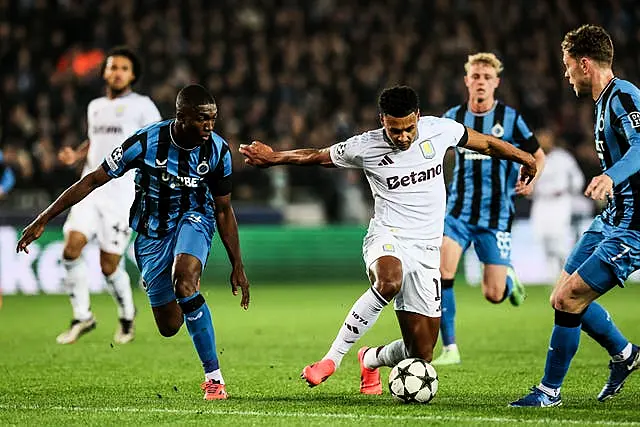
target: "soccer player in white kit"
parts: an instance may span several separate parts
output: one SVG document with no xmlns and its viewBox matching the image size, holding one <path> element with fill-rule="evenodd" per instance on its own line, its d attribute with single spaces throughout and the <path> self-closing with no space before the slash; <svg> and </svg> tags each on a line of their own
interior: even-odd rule
<svg viewBox="0 0 640 427">
<path fill-rule="evenodd" d="M 114 337 L 114 342 L 122 344 L 129 342 L 134 338 L 133 320 L 135 312 L 129 276 L 120 261 L 132 234 L 128 226 L 129 209 L 135 197 L 134 174 L 130 171 L 127 176 L 110 182 L 98 189 L 71 209 L 63 228 L 65 239 L 63 254 L 63 262 L 66 272 L 64 284 L 70 298 L 74 316 L 70 328 L 57 336 L 58 344 L 69 344 L 74 342 L 83 334 L 95 328 L 96 324 L 95 318 L 90 309 L 89 285 L 87 281 L 86 266 L 81 254 L 84 246 L 95 237 L 100 247 L 100 265 L 106 281 L 108 291 L 113 297 L 117 305 L 119 324 Z M 108 155 L 132 133 L 145 125 L 161 120 L 160 113 L 151 98 L 132 92 L 132 86 L 140 77 L 141 72 L 139 60 L 132 51 L 124 47 L 117 47 L 108 53 L 102 66 L 102 75 L 106 84 L 106 96 L 92 100 L 87 108 L 88 139 L 75 150 L 67 147 L 60 151 L 59 158 L 64 164 L 71 165 L 81 160 L 85 160 L 83 176 L 98 167 Z"/>
<path fill-rule="evenodd" d="M 246 163 L 260 167 L 288 164 L 364 169 L 375 201 L 374 215 L 363 243 L 363 255 L 371 286 L 353 305 L 329 351 L 323 359 L 304 368 L 301 375 L 311 387 L 318 385 L 334 373 L 349 349 L 376 321 L 382 309 L 395 297 L 395 308 L 403 339 L 375 348 L 362 347 L 358 353 L 361 370 L 360 392 L 366 394 L 382 394 L 379 366 L 391 366 L 408 357 L 418 357 L 430 362 L 438 335 L 440 319 L 440 246 L 442 241 L 446 196 L 442 165 L 444 154 L 449 147 L 464 146 L 485 154 L 500 157 L 522 163 L 522 179 L 532 179 L 536 173 L 535 159 L 531 155 L 493 137 L 481 134 L 452 120 L 420 115 L 417 93 L 405 85 L 383 90 L 379 100 L 382 128 L 364 133 L 324 149 L 309 149 L 275 152 L 267 145 L 255 141 L 250 145 L 241 145 L 240 152 L 246 156 Z"/>
<path fill-rule="evenodd" d="M 536 186 L 532 195 L 533 201 L 530 217 L 535 235 L 543 247 L 551 281 L 560 275 L 566 259 L 575 241 L 574 236 L 574 231 L 571 225 L 572 209 L 575 197 L 585 197 L 581 195 L 585 182 L 584 176 L 575 159 L 567 150 L 555 144 L 553 134 L 548 130 L 544 130 L 537 133 L 538 142 L 546 155 L 546 163 L 545 168 L 538 178 Z"/>
</svg>

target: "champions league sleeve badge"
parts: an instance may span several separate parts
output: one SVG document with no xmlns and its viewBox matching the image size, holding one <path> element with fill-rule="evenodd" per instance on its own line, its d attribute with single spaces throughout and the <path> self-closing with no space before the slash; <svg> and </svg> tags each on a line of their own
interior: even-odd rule
<svg viewBox="0 0 640 427">
<path fill-rule="evenodd" d="M 208 172 L 209 174 L 210 169 L 209 165 L 207 161 L 202 161 L 202 162 L 198 164 L 196 168 L 196 172 L 201 176 L 206 175 Z"/>
</svg>

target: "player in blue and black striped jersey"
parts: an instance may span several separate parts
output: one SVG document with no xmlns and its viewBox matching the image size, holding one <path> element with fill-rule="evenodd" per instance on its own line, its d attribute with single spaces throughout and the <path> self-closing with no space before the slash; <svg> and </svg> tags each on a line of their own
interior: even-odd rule
<svg viewBox="0 0 640 427">
<path fill-rule="evenodd" d="M 441 332 L 443 345 L 443 353 L 433 361 L 434 366 L 461 363 L 460 353 L 455 340 L 455 299 L 453 285 L 460 258 L 472 243 L 479 259 L 483 265 L 482 292 L 486 299 L 493 303 L 500 303 L 508 299 L 516 307 L 525 300 L 524 288 L 517 279 L 511 265 L 511 227 L 515 212 L 514 201 L 516 195 L 529 195 L 533 189 L 533 182 L 526 185 L 518 180 L 519 168 L 515 163 L 481 154 L 466 148 L 457 148 L 455 152 L 455 164 L 448 197 L 443 241 L 441 249 L 442 306 Z M 544 165 L 544 153 L 533 134 L 518 111 L 494 98 L 494 94 L 500 82 L 499 75 L 503 68 L 501 61 L 492 53 L 481 52 L 468 57 L 465 67 L 466 74 L 464 80 L 470 97 L 467 103 L 450 109 L 443 115 L 481 133 L 499 138 L 533 155 L 536 161 L 539 177 Z"/>
<path fill-rule="evenodd" d="M 547 355 L 544 375 L 539 385 L 532 388 L 530 393 L 510 405 L 518 407 L 546 407 L 561 405 L 560 389 L 572 359 L 578 348 L 581 329 L 607 350 L 611 357 L 609 378 L 596 398 L 603 402 L 619 392 L 630 374 L 640 366 L 640 349 L 621 334 L 606 311 L 594 300 L 616 286 L 621 286 L 633 271 L 640 269 L 640 90 L 630 82 L 616 78 L 612 72 L 613 46 L 610 36 L 602 27 L 585 25 L 566 34 L 562 46 L 565 75 L 577 95 L 591 96 L 595 103 L 595 124 L 594 131 L 596 150 L 604 173 L 592 179 L 584 194 L 595 200 L 607 200 L 607 205 L 578 242 L 568 260 L 551 296 L 551 303 L 555 311 L 555 320 Z"/>
<path fill-rule="evenodd" d="M 214 332 L 210 311 L 203 297 L 199 292 L 199 280 L 207 259 L 216 225 L 232 265 L 231 282 L 233 294 L 237 295 L 240 286 L 242 294 L 241 306 L 247 310 L 249 302 L 249 286 L 244 270 L 239 244 L 237 224 L 230 200 L 231 186 L 231 156 L 227 142 L 213 131 L 217 113 L 217 106 L 212 96 L 200 85 L 189 85 L 179 92 L 176 102 L 176 118 L 152 124 L 138 131 L 112 152 L 99 167 L 71 186 L 24 230 L 16 250 L 27 252 L 27 246 L 41 235 L 47 223 L 60 213 L 77 203 L 98 187 L 132 169 L 136 170 L 136 197 L 130 211 L 130 226 L 139 233 L 134 244 L 137 263 L 141 272 L 159 332 L 164 336 L 174 336 L 185 322 L 204 368 L 205 381 L 202 385 L 207 400 L 226 399 L 227 395 L 217 356 Z"/>
</svg>

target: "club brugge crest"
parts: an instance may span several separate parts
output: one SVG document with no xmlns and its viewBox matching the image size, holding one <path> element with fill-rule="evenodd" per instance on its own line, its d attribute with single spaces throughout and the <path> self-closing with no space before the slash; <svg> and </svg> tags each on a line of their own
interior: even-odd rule
<svg viewBox="0 0 640 427">
<path fill-rule="evenodd" d="M 492 128 L 491 130 L 491 134 L 495 137 L 497 138 L 501 138 L 504 134 L 504 129 L 500 123 L 496 123 Z"/>
<path fill-rule="evenodd" d="M 209 172 L 210 168 L 209 167 L 208 162 L 204 161 L 200 163 L 199 163 L 196 168 L 196 172 L 200 175 L 205 175 Z"/>
<path fill-rule="evenodd" d="M 430 140 L 426 140 L 419 143 L 420 148 L 423 155 L 426 159 L 432 159 L 434 158 L 436 153 L 435 152 L 433 145 Z"/>
</svg>

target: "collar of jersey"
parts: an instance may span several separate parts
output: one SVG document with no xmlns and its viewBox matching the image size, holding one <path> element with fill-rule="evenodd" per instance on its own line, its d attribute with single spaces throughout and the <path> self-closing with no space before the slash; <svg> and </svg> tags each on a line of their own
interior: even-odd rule
<svg viewBox="0 0 640 427">
<path fill-rule="evenodd" d="M 383 136 L 383 140 L 394 150 L 401 150 L 395 146 L 392 141 L 388 136 L 384 127 L 382 129 Z M 413 144 L 419 137 L 419 127 L 417 131 L 416 130 L 416 135 L 414 139 L 411 144 Z M 420 117 L 417 121 L 419 122 Z"/>
<path fill-rule="evenodd" d="M 171 120 L 169 127 L 169 133 L 170 135 L 171 143 L 178 148 L 185 151 L 192 151 L 201 146 L 198 146 L 188 149 L 181 146 L 176 142 L 173 136 L 172 131 L 173 125 L 175 122 L 175 120 Z"/>
<path fill-rule="evenodd" d="M 599 96 L 595 103 L 597 104 L 602 99 L 603 95 L 613 83 L 616 79 L 617 81 L 617 77 L 614 76 L 603 89 L 599 95 Z"/>
<path fill-rule="evenodd" d="M 484 112 L 480 113 L 474 113 L 469 107 L 467 108 L 468 112 L 472 114 L 473 116 L 482 117 L 487 115 L 493 112 L 498 104 L 499 100 L 495 100 L 492 107 L 488 110 Z"/>
</svg>

